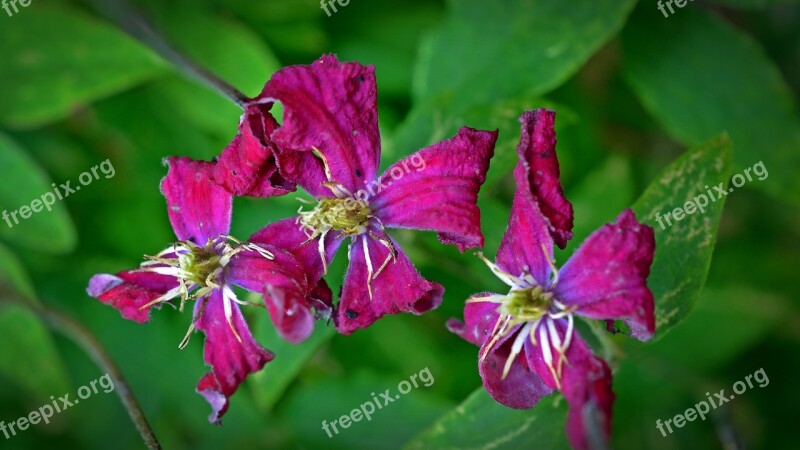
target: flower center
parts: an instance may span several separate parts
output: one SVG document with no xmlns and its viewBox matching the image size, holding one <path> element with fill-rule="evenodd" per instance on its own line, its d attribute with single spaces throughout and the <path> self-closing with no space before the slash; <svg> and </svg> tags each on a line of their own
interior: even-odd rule
<svg viewBox="0 0 800 450">
<path fill-rule="evenodd" d="M 353 236 L 366 233 L 372 212 L 367 201 L 347 197 L 341 198 L 335 197 L 323 197 L 311 211 L 299 211 L 300 221 L 304 228 L 310 230 L 312 239 L 331 230 L 340 231 L 346 235 Z"/>
<path fill-rule="evenodd" d="M 540 286 L 532 286 L 534 287 L 516 288 L 512 288 L 508 295 L 501 302 L 499 308 L 499 313 L 504 316 L 511 316 L 512 326 L 524 322 L 529 322 L 534 321 L 540 318 L 548 312 L 553 304 L 553 296 L 551 292 L 547 292 Z"/>
<path fill-rule="evenodd" d="M 167 302 L 176 297 L 181 297 L 180 309 L 182 312 L 185 302 L 207 296 L 213 289 L 226 289 L 224 281 L 225 269 L 235 255 L 243 251 L 253 251 L 267 259 L 273 259 L 273 254 L 253 243 L 243 243 L 230 236 L 221 236 L 216 239 L 209 239 L 205 245 L 200 246 L 191 241 L 184 241 L 178 242 L 164 250 L 155 256 L 145 256 L 147 260 L 141 266 L 141 270 L 174 277 L 178 280 L 179 286 L 167 292 L 162 296 L 142 307 L 143 309 L 159 303 Z"/>
<path fill-rule="evenodd" d="M 211 240 L 206 245 L 202 247 L 194 245 L 190 246 L 184 244 L 183 251 L 179 250 L 178 255 L 178 266 L 183 274 L 182 279 L 195 284 L 199 287 L 204 288 L 219 286 L 222 272 L 224 267 L 221 263 L 222 257 L 213 249 Z"/>
<path fill-rule="evenodd" d="M 256 244 L 250 243 L 243 243 L 228 235 L 221 235 L 214 239 L 209 239 L 205 245 L 200 246 L 190 240 L 178 242 L 154 256 L 144 256 L 147 260 L 141 266 L 140 270 L 175 277 L 179 285 L 139 309 L 145 309 L 159 304 L 166 303 L 177 297 L 181 298 L 179 310 L 183 311 L 186 300 L 198 300 L 202 302 L 179 348 L 185 347 L 206 304 L 207 298 L 215 289 L 222 292 L 224 311 L 226 319 L 237 340 L 242 341 L 232 321 L 232 303 L 247 304 L 237 298 L 234 292 L 224 281 L 225 269 L 235 255 L 244 251 L 254 252 L 268 260 L 275 259 L 272 253 Z"/>
<path fill-rule="evenodd" d="M 498 341 L 511 333 L 518 325 L 523 324 L 519 329 L 512 343 L 502 374 L 502 379 L 506 378 L 513 363 L 522 350 L 527 338 L 534 345 L 540 347 L 543 360 L 550 371 L 558 389 L 561 389 L 562 366 L 567 362 L 566 354 L 570 346 L 574 330 L 574 321 L 573 316 L 576 306 L 568 306 L 553 297 L 552 291 L 558 283 L 558 271 L 552 258 L 543 245 L 542 249 L 553 273 L 553 278 L 546 291 L 528 272 L 518 276 L 506 272 L 479 253 L 477 254 L 499 278 L 512 288 L 506 296 L 497 294 L 471 298 L 468 302 L 488 302 L 498 304 L 498 318 L 487 342 L 480 356 L 481 360 L 485 359 Z M 566 328 L 562 337 L 558 327 L 563 323 L 562 319 L 566 321 Z"/>
</svg>

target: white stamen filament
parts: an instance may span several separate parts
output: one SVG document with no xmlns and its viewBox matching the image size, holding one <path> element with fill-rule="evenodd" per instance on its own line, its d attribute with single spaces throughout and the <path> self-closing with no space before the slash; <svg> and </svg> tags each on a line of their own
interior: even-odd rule
<svg viewBox="0 0 800 450">
<path fill-rule="evenodd" d="M 327 259 L 325 248 L 325 239 L 327 235 L 331 228 L 326 228 L 322 233 L 318 242 L 318 251 L 322 262 L 323 268 L 323 275 L 327 275 L 328 270 Z"/>
<path fill-rule="evenodd" d="M 501 303 L 507 296 L 496 294 L 486 296 L 480 297 L 474 297 L 467 300 L 466 303 L 475 303 L 482 302 Z"/>
<path fill-rule="evenodd" d="M 366 235 L 362 235 L 362 240 L 365 259 L 366 264 L 367 268 L 367 284 L 369 297 L 370 301 L 373 299 L 373 295 L 371 287 L 371 282 L 373 278 L 373 268 L 369 251 L 368 241 Z"/>
<path fill-rule="evenodd" d="M 553 359 L 549 340 L 544 326 L 539 326 L 539 339 L 544 361 L 550 371 L 552 376 L 556 383 L 558 389 L 561 390 L 560 380 L 553 366 Z"/>
<path fill-rule="evenodd" d="M 485 257 L 482 252 L 477 252 L 477 255 L 490 269 L 499 279 L 509 286 L 513 288 L 522 288 L 526 286 L 526 283 L 520 278 L 505 272 L 494 263 Z"/>
<path fill-rule="evenodd" d="M 239 342 L 242 343 L 242 340 L 233 323 L 232 316 L 232 308 L 231 303 L 234 299 L 238 300 L 235 294 L 230 287 L 226 284 L 224 285 L 222 290 L 223 294 L 223 301 L 224 313 L 231 330 Z"/>
<path fill-rule="evenodd" d="M 527 323 L 518 334 L 514 342 L 513 342 L 511 350 L 504 367 L 501 379 L 505 379 L 507 376 L 513 363 L 519 354 L 522 348 L 526 338 L 530 331 L 534 323 Z"/>
</svg>

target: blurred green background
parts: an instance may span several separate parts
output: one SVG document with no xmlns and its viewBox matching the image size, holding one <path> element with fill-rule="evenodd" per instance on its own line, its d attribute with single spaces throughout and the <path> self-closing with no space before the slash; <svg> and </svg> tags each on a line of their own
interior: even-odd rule
<svg viewBox="0 0 800 450">
<path fill-rule="evenodd" d="M 665 19 L 653 0 L 451 0 L 353 0 L 328 17 L 315 0 L 144 0 L 134 5 L 176 48 L 249 95 L 255 95 L 274 71 L 288 64 L 308 64 L 325 52 L 377 66 L 384 167 L 427 144 L 451 136 L 461 125 L 500 130 L 497 152 L 480 199 L 487 254 L 493 256 L 508 220 L 519 129 L 516 119 L 524 110 L 545 106 L 557 110 L 558 150 L 565 190 L 575 207 L 575 240 L 557 256 L 560 265 L 589 233 L 635 203 L 639 219 L 656 226 L 651 213 L 682 205 L 685 197 L 763 160 L 770 176 L 738 189 L 708 212 L 658 234 L 659 252 L 650 284 L 657 296 L 658 340 L 640 345 L 616 335 L 613 448 L 796 448 L 800 319 L 798 314 L 800 225 L 800 122 L 796 102 L 800 81 L 800 2 L 765 0 L 694 0 Z M 146 46 L 123 33 L 119 25 L 133 18 L 100 12 L 93 6 L 116 2 L 36 0 L 11 16 L 0 9 L 0 209 L 15 210 L 40 196 L 108 159 L 116 170 L 112 178 L 103 177 L 13 228 L 0 221 L 0 300 L 33 298 L 84 323 L 101 340 L 123 371 L 165 449 L 263 448 L 267 449 L 566 448 L 563 398 L 546 398 L 533 411 L 512 411 L 495 404 L 480 390 L 476 348 L 445 331 L 444 321 L 461 315 L 464 299 L 478 291 L 503 288 L 474 255 L 439 245 L 432 233 L 393 233 L 424 275 L 447 287 L 443 306 L 423 317 L 393 316 L 348 337 L 334 335 L 330 326 L 321 322 L 311 340 L 299 346 L 279 342 L 264 310 L 246 311 L 261 344 L 278 354 L 274 362 L 240 387 L 221 428 L 207 424 L 208 405 L 193 389 L 203 372 L 202 336 L 197 335 L 183 352 L 177 349 L 190 317 L 166 307 L 145 327 L 122 319 L 115 310 L 87 297 L 85 287 L 92 274 L 130 268 L 174 240 L 157 183 L 165 173 L 161 158 L 175 154 L 210 160 L 235 136 L 240 110 L 218 94 L 194 82 Z M 104 375 L 73 341 L 50 331 L 28 310 L 2 302 L 0 306 L 0 421 L 11 422 L 50 401 Z M 0 434 L 0 448 L 138 449 L 144 446 L 115 394 L 98 394 L 8 440 Z M 330 439 L 321 428 L 322 419 L 331 421 L 427 367 L 436 379 L 430 388 L 420 388 Z M 654 422 L 670 418 L 761 368 L 769 375 L 769 386 L 753 388 L 713 413 L 662 438 Z M 297 193 L 280 199 L 236 199 L 233 234 L 243 239 L 269 222 L 292 215 L 306 194 Z M 336 293 L 347 258 L 342 251 L 328 279 Z M 730 168 L 724 160 L 733 147 Z"/>
</svg>

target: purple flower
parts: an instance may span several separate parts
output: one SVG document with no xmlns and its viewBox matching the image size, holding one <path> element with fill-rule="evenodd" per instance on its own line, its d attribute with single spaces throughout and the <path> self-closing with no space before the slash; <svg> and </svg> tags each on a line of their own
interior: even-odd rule
<svg viewBox="0 0 800 450">
<path fill-rule="evenodd" d="M 605 225 L 591 235 L 559 272 L 553 262 L 553 244 L 563 247 L 572 236 L 572 206 L 563 195 L 555 150 L 554 113 L 542 109 L 525 113 L 521 118 L 522 136 L 518 149 L 519 161 L 514 173 L 517 184 L 509 225 L 498 250 L 496 264 L 484 259 L 494 273 L 511 288 L 507 294 L 480 293 L 467 300 L 463 323 L 451 319 L 447 328 L 468 341 L 480 346 L 479 369 L 485 388 L 500 404 L 520 409 L 533 407 L 541 398 L 556 389 L 562 392 L 570 406 L 567 429 L 573 448 L 588 448 L 587 417 L 595 417 L 601 439 L 610 435 L 613 395 L 611 387 L 611 373 L 606 363 L 596 356 L 575 330 L 574 314 L 593 319 L 624 319 L 630 327 L 633 336 L 643 340 L 653 336 L 655 327 L 653 295 L 646 285 L 655 248 L 653 229 L 638 222 L 631 210 L 622 211 L 615 223 Z"/>
<path fill-rule="evenodd" d="M 215 167 L 214 163 L 198 162 L 185 158 L 170 158 L 168 175 L 162 180 L 161 189 L 167 200 L 169 218 L 179 241 L 154 256 L 149 256 L 139 269 L 113 274 L 96 274 L 89 283 L 88 294 L 119 310 L 123 317 L 141 323 L 148 322 L 150 309 L 180 299 L 179 308 L 182 312 L 186 301 L 195 301 L 190 329 L 180 346 L 184 347 L 195 328 L 205 333 L 204 360 L 212 369 L 200 381 L 197 389 L 212 405 L 213 411 L 208 420 L 217 425 L 229 407 L 229 399 L 248 375 L 260 370 L 274 355 L 255 342 L 238 306 L 247 304 L 239 299 L 232 289 L 235 285 L 263 295 L 277 328 L 289 340 L 297 341 L 312 327 L 314 319 L 306 308 L 284 308 L 285 304 L 307 303 L 310 290 L 319 297 L 320 303 L 330 302 L 331 293 L 323 287 L 319 288 L 307 278 L 302 264 L 293 256 L 280 248 L 266 244 L 242 243 L 229 236 L 232 201 L 232 195 L 211 181 Z"/>
<path fill-rule="evenodd" d="M 342 63 L 328 54 L 311 65 L 287 67 L 276 73 L 253 103 L 283 102 L 284 123 L 269 136 L 276 146 L 278 167 L 285 178 L 294 181 L 314 197 L 315 201 L 297 217 L 269 225 L 250 239 L 254 242 L 268 242 L 289 250 L 303 263 L 312 280 L 321 278 L 338 247 L 349 237 L 349 266 L 334 320 L 338 330 L 345 334 L 368 326 L 383 315 L 404 312 L 421 314 L 439 306 L 444 288 L 422 277 L 399 246 L 386 232 L 386 228 L 405 228 L 438 231 L 441 242 L 457 245 L 461 251 L 483 245 L 477 197 L 492 156 L 497 133 L 463 127 L 455 137 L 426 148 L 396 163 L 379 177 L 380 141 L 377 113 L 377 92 L 374 68 L 356 63 Z"/>
</svg>

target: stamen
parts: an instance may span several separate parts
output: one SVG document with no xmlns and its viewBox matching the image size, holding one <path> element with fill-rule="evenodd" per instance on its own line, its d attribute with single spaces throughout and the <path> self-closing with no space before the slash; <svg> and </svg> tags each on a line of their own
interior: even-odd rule
<svg viewBox="0 0 800 450">
<path fill-rule="evenodd" d="M 149 308 L 160 303 L 166 302 L 170 300 L 176 296 L 180 294 L 180 286 L 170 290 L 154 300 L 140 307 L 139 310 L 144 310 Z"/>
<path fill-rule="evenodd" d="M 499 339 L 503 337 L 508 331 L 506 328 L 509 323 L 511 319 L 511 316 L 499 316 L 495 326 L 491 334 L 492 338 L 489 342 L 484 349 L 483 353 L 480 358 L 481 360 L 485 359 L 489 352 Z M 500 325 L 502 320 L 502 326 Z"/>
<path fill-rule="evenodd" d="M 327 261 L 327 257 L 325 249 L 325 239 L 330 229 L 328 228 L 323 231 L 319 240 L 318 241 L 318 250 L 323 266 L 323 274 L 327 276 L 328 268 Z"/>
<path fill-rule="evenodd" d="M 541 248 L 553 274 L 553 279 L 551 282 L 550 289 L 554 289 L 558 283 L 559 279 L 559 275 L 558 270 L 552 257 L 548 252 L 544 244 L 541 244 Z"/>
<path fill-rule="evenodd" d="M 485 302 L 498 303 L 502 303 L 507 297 L 503 295 L 493 294 L 492 295 L 481 297 L 474 297 L 466 300 L 466 304 L 472 303 Z"/>
<path fill-rule="evenodd" d="M 565 356 L 564 353 L 564 348 L 562 345 L 560 337 L 558 334 L 554 324 L 553 319 L 549 318 L 546 320 L 546 324 L 553 347 L 557 351 L 559 358 L 556 371 L 559 378 L 561 377 L 563 364 Z"/>
<path fill-rule="evenodd" d="M 476 255 L 489 267 L 492 272 L 506 284 L 513 288 L 521 288 L 527 285 L 521 279 L 506 272 L 499 268 L 496 264 L 489 260 L 484 256 L 482 252 L 477 252 Z"/>
<path fill-rule="evenodd" d="M 540 323 L 541 323 L 542 318 L 539 318 L 534 322 L 532 327 L 530 331 L 530 340 L 533 345 L 537 345 L 536 332 Z"/>
<path fill-rule="evenodd" d="M 376 279 L 388 264 L 391 261 L 397 262 L 396 261 L 397 252 L 394 246 L 391 242 L 377 236 L 370 232 L 369 235 L 375 239 L 388 249 L 390 253 L 389 253 L 384 261 L 380 267 L 375 273 L 372 279 Z"/>
<path fill-rule="evenodd" d="M 542 351 L 543 357 L 548 368 L 557 385 L 557 389 L 561 390 L 560 380 L 552 364 L 553 360 L 549 342 L 547 334 L 543 326 L 539 326 L 539 339 Z"/>
<path fill-rule="evenodd" d="M 526 335 L 530 333 L 530 330 L 533 325 L 532 323 L 527 323 L 518 334 L 513 344 L 509 355 L 506 361 L 501 378 L 503 380 L 505 380 L 512 365 L 516 358 L 519 354 L 523 346 L 525 340 L 527 336 Z"/>
<path fill-rule="evenodd" d="M 365 260 L 367 268 L 367 283 L 370 302 L 373 298 L 373 295 L 371 287 L 371 282 L 373 278 L 373 268 L 369 252 L 368 243 L 366 235 L 362 235 L 362 240 L 364 252 Z"/>
<path fill-rule="evenodd" d="M 232 314 L 231 299 L 236 298 L 235 293 L 231 290 L 229 286 L 225 285 L 223 288 L 223 300 L 224 314 L 229 325 L 231 330 L 239 343 L 242 343 L 242 340 L 233 323 Z"/>
<path fill-rule="evenodd" d="M 204 299 L 201 304 L 197 313 L 193 318 L 189 328 L 185 336 L 179 345 L 179 349 L 181 350 L 185 348 L 189 341 L 192 333 L 194 331 L 196 322 L 202 315 L 206 307 L 207 303 L 207 299 Z"/>
<path fill-rule="evenodd" d="M 312 151 L 315 156 L 320 159 L 323 165 L 326 178 L 329 182 L 332 181 L 332 177 L 330 167 L 328 163 L 327 159 L 323 153 L 317 148 L 313 146 Z"/>
</svg>

